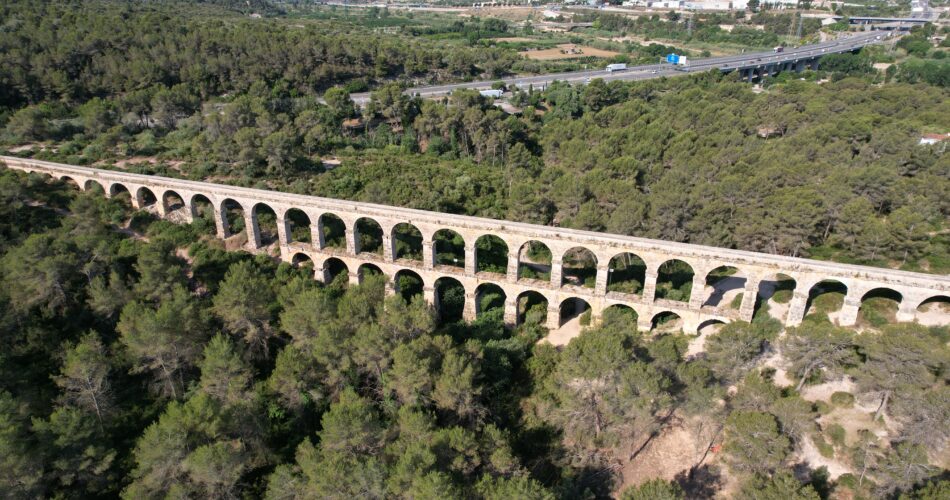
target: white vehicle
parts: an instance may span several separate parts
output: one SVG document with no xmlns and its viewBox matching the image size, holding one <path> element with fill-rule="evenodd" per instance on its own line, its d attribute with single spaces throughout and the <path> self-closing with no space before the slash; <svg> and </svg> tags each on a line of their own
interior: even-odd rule
<svg viewBox="0 0 950 500">
<path fill-rule="evenodd" d="M 479 92 L 481 96 L 496 99 L 501 98 L 503 94 L 503 90 L 497 89 L 489 89 L 487 90 L 480 90 Z"/>
<path fill-rule="evenodd" d="M 622 71 L 627 69 L 627 65 L 624 63 L 613 63 L 615 64 L 610 64 L 606 66 L 605 70 L 610 73 L 618 71 Z"/>
</svg>

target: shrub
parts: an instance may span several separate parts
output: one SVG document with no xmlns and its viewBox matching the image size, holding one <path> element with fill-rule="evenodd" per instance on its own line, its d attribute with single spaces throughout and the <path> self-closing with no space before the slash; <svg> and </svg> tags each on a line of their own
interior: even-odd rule
<svg viewBox="0 0 950 500">
<path fill-rule="evenodd" d="M 829 426 L 826 432 L 831 439 L 834 445 L 840 447 L 845 447 L 846 430 L 839 424 L 834 424 Z"/>
<path fill-rule="evenodd" d="M 826 402 L 822 401 L 816 401 L 814 404 L 814 410 L 821 415 L 827 414 L 831 411 L 831 407 Z"/>
<path fill-rule="evenodd" d="M 814 437 L 814 442 L 820 454 L 824 457 L 829 459 L 834 457 L 834 447 L 825 440 L 824 437 L 819 435 Z"/>
<path fill-rule="evenodd" d="M 850 393 L 841 391 L 837 391 L 831 395 L 830 401 L 834 406 L 842 408 L 852 408 L 854 404 L 855 400 L 854 396 Z"/>
</svg>

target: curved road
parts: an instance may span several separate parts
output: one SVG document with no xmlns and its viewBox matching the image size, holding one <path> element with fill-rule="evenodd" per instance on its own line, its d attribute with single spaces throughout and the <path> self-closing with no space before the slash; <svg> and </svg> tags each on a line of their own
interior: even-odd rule
<svg viewBox="0 0 950 500">
<path fill-rule="evenodd" d="M 501 81 L 508 86 L 525 87 L 529 85 L 540 86 L 549 84 L 556 80 L 574 83 L 586 83 L 589 79 L 600 78 L 607 81 L 614 80 L 632 81 L 674 76 L 713 69 L 728 71 L 814 58 L 828 54 L 849 52 L 881 41 L 889 37 L 891 33 L 876 31 L 862 33 L 826 42 L 798 47 L 787 47 L 781 54 L 770 51 L 702 59 L 691 60 L 688 66 L 677 69 L 668 64 L 656 64 L 630 67 L 626 70 L 609 73 L 603 69 L 587 71 L 556 73 L 532 76 L 521 76 L 442 85 L 414 87 L 407 89 L 404 93 L 426 97 L 446 96 L 456 89 L 472 89 L 479 90 L 490 89 L 493 83 Z M 362 105 L 369 100 L 370 93 L 359 93 L 350 95 L 354 102 Z"/>
</svg>

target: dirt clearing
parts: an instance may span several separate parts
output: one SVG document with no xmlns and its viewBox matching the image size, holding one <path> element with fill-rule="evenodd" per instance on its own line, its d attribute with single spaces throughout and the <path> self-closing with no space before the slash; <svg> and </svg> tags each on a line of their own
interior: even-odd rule
<svg viewBox="0 0 950 500">
<path fill-rule="evenodd" d="M 530 50 L 521 53 L 530 59 L 537 60 L 559 60 L 586 57 L 610 58 L 620 54 L 617 52 L 604 50 L 582 45 L 568 44 L 560 44 L 554 48 L 539 50 Z"/>
</svg>

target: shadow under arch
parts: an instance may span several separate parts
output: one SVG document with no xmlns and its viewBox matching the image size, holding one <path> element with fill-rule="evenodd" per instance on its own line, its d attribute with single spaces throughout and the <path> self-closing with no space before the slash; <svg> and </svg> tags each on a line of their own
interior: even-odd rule
<svg viewBox="0 0 950 500">
<path fill-rule="evenodd" d="M 691 297 L 693 280 L 695 272 L 692 266 L 683 260 L 677 259 L 669 259 L 659 266 L 657 274 L 656 293 L 655 298 L 683 302 L 689 302 Z"/>
<path fill-rule="evenodd" d="M 897 322 L 897 314 L 903 299 L 903 295 L 895 290 L 884 287 L 879 287 L 868 291 L 862 296 L 858 314 L 858 321 L 876 327 L 880 327 L 889 323 L 893 323 Z"/>
<path fill-rule="evenodd" d="M 505 291 L 498 285 L 493 283 L 482 283 L 476 288 L 475 293 L 476 315 L 479 316 L 490 313 L 497 314 L 499 319 L 503 318 L 505 302 L 507 298 Z"/>
<path fill-rule="evenodd" d="M 608 263 L 607 286 L 607 292 L 614 292 L 638 295 L 642 295 L 643 290 L 646 278 L 646 263 L 642 258 L 631 252 L 623 252 L 612 257 Z"/>
<path fill-rule="evenodd" d="M 394 286 L 397 293 L 401 295 L 406 302 L 411 302 L 414 296 L 422 296 L 424 288 L 424 282 L 421 276 L 417 273 L 411 270 L 406 269 L 402 269 L 395 273 L 394 280 Z"/>
<path fill-rule="evenodd" d="M 476 272 L 484 272 L 505 275 L 507 272 L 509 248 L 506 242 L 501 238 L 495 235 L 489 234 L 484 234 L 477 238 L 475 244 Z"/>
<path fill-rule="evenodd" d="M 423 258 L 423 237 L 421 231 L 415 226 L 409 223 L 403 222 L 393 226 L 392 233 L 394 260 L 403 259 L 422 262 Z"/>
<path fill-rule="evenodd" d="M 651 329 L 660 332 L 668 332 L 681 331 L 683 328 L 683 320 L 679 315 L 671 311 L 663 311 L 654 315 L 651 321 Z"/>
<path fill-rule="evenodd" d="M 561 302 L 559 309 L 559 319 L 558 324 L 559 328 L 565 326 L 567 323 L 577 319 L 580 327 L 585 327 L 590 325 L 590 314 L 591 308 L 589 303 L 585 300 L 578 297 L 569 297 Z"/>
<path fill-rule="evenodd" d="M 549 306 L 548 299 L 542 294 L 538 292 L 529 290 L 519 294 L 516 301 L 517 305 L 517 324 L 527 324 L 525 323 L 546 325 Z"/>
<path fill-rule="evenodd" d="M 635 309 L 629 306 L 621 304 L 614 304 L 604 309 L 601 321 L 603 325 L 631 325 L 635 327 L 638 321 L 639 315 Z"/>
<path fill-rule="evenodd" d="M 737 266 L 723 265 L 713 269 L 706 274 L 704 281 L 705 286 L 712 289 L 704 294 L 702 305 L 736 310 L 740 308 L 742 297 L 747 280 L 745 276 L 741 275 Z"/>
<path fill-rule="evenodd" d="M 444 323 L 449 323 L 461 321 L 463 317 L 465 303 L 465 289 L 461 282 L 454 278 L 450 277 L 440 277 L 435 282 L 434 290 L 435 302 L 434 306 L 439 315 L 440 320 Z"/>
<path fill-rule="evenodd" d="M 324 260 L 323 267 L 324 283 L 328 285 L 340 285 L 344 287 L 348 285 L 349 281 L 349 270 L 346 264 L 341 260 L 335 257 L 331 257 Z"/>
<path fill-rule="evenodd" d="M 830 320 L 832 315 L 840 312 L 843 307 L 848 288 L 843 282 L 832 279 L 827 279 L 814 284 L 809 290 L 806 304 L 804 318 L 814 318 L 821 315 L 827 315 Z"/>
<path fill-rule="evenodd" d="M 461 268 L 465 268 L 465 240 L 459 233 L 453 230 L 444 228 L 436 231 L 432 236 L 433 254 L 435 261 L 435 265 L 443 265 Z"/>
</svg>

